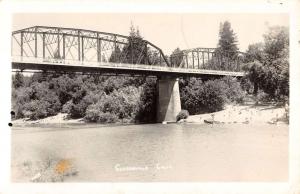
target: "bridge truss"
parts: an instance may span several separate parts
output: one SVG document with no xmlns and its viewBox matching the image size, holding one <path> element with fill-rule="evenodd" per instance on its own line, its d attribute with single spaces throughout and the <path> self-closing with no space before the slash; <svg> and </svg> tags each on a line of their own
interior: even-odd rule
<svg viewBox="0 0 300 194">
<path fill-rule="evenodd" d="M 12 47 L 13 69 L 50 70 L 55 70 L 60 69 L 64 71 L 68 71 L 72 69 L 75 71 L 100 71 L 115 72 L 132 72 L 146 74 L 149 72 L 159 72 L 159 74 L 166 74 L 175 72 L 179 75 L 201 75 L 205 74 L 210 75 L 214 74 L 219 75 L 243 75 L 240 73 L 244 53 L 229 53 L 223 52 L 216 48 L 196 48 L 183 50 L 167 57 L 160 48 L 148 41 L 138 37 L 131 37 L 113 33 L 101 32 L 89 30 L 70 28 L 39 26 L 35 26 L 12 32 Z M 89 67 L 84 70 L 80 67 Z"/>
<path fill-rule="evenodd" d="M 169 66 L 168 61 L 160 48 L 145 40 L 141 39 L 135 39 L 130 37 L 112 33 L 93 31 L 89 30 L 56 27 L 36 26 L 12 32 L 12 57 L 31 58 L 40 58 L 47 62 L 60 61 L 65 63 L 74 61 L 93 62 L 111 62 L 120 63 L 141 64 L 165 66 Z"/>
<path fill-rule="evenodd" d="M 202 48 L 198 48 L 188 49 L 180 51 L 170 56 L 170 59 L 172 66 L 177 67 L 192 69 L 205 69 L 214 70 L 233 71 L 237 71 L 237 72 L 241 71 L 241 65 L 244 60 L 244 53 L 242 52 L 233 53 L 227 52 L 223 52 L 217 48 Z"/>
</svg>

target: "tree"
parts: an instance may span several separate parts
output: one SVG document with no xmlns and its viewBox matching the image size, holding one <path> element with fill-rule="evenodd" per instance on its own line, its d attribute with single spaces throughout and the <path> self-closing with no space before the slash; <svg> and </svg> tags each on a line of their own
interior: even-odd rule
<svg viewBox="0 0 300 194">
<path fill-rule="evenodd" d="M 171 65 L 175 67 L 179 67 L 183 62 L 184 64 L 184 59 L 183 61 L 184 56 L 183 51 L 180 50 L 180 48 L 176 48 L 172 53 L 170 57 L 170 59 Z"/>
<path fill-rule="evenodd" d="M 160 63 L 162 59 L 159 52 L 157 51 L 155 51 L 148 49 L 147 56 L 148 54 L 148 58 L 147 60 L 149 61 L 146 61 L 150 64 L 160 64 Z"/>
<path fill-rule="evenodd" d="M 264 44 L 262 43 L 257 43 L 249 45 L 247 51 L 246 49 L 245 60 L 246 64 L 248 62 L 252 62 L 256 60 L 262 63 L 264 60 L 266 56 L 265 57 L 264 48 Z"/>
<path fill-rule="evenodd" d="M 219 35 L 219 39 L 218 44 L 213 57 L 207 62 L 207 66 L 212 69 L 220 70 L 224 70 L 235 71 L 237 68 L 236 61 L 239 56 L 238 57 L 238 52 L 239 50 L 237 44 L 238 44 L 237 37 L 233 30 L 232 30 L 230 22 L 226 21 L 224 23 L 220 23 Z"/>
<path fill-rule="evenodd" d="M 13 76 L 12 81 L 12 83 L 14 88 L 18 88 L 24 86 L 24 77 L 22 73 L 18 72 Z"/>
<path fill-rule="evenodd" d="M 275 26 L 270 28 L 264 36 L 264 43 L 259 48 L 254 46 L 250 47 L 247 51 L 248 60 L 249 62 L 247 66 L 249 67 L 247 75 L 249 79 L 254 85 L 254 94 L 257 94 L 258 89 L 262 89 L 266 93 L 273 99 L 279 99 L 283 96 L 289 96 L 289 42 L 288 29 L 284 27 Z"/>
<path fill-rule="evenodd" d="M 34 120 L 57 114 L 60 110 L 61 108 L 61 104 L 58 97 L 53 89 L 49 89 L 49 83 L 45 82 L 35 82 L 31 84 L 30 89 L 30 97 L 29 95 L 30 100 L 24 103 L 23 102 L 23 106 L 22 115 L 29 118 Z M 20 97 L 21 96 L 17 97 L 18 102 Z"/>
<path fill-rule="evenodd" d="M 142 89 L 140 96 L 140 100 L 138 105 L 138 109 L 135 117 L 136 121 L 143 122 L 155 122 L 156 116 L 156 80 L 153 78 L 148 78 L 141 87 Z"/>
<path fill-rule="evenodd" d="M 289 32 L 287 27 L 279 26 L 272 26 L 274 27 L 270 27 L 268 33 L 263 36 L 264 38 L 264 51 L 266 54 L 269 61 L 272 61 L 277 59 L 281 57 L 281 52 L 286 48 L 288 48 L 289 44 Z"/>
<path fill-rule="evenodd" d="M 109 59 L 109 62 L 120 63 L 121 62 L 121 58 L 120 60 L 121 54 L 122 54 L 120 49 L 119 46 L 116 46 L 115 50 L 113 51 Z"/>
<path fill-rule="evenodd" d="M 128 43 L 125 45 L 122 51 L 122 56 L 125 56 L 125 61 L 122 62 L 137 64 L 147 64 L 147 52 L 145 51 L 149 50 L 145 47 L 147 46 L 145 42 L 141 36 L 140 33 L 139 29 L 136 30 L 133 25 L 132 23 L 131 25 L 129 35 Z"/>
<path fill-rule="evenodd" d="M 237 39 L 236 35 L 232 29 L 231 30 L 231 26 L 230 22 L 226 21 L 225 22 L 220 24 L 219 39 L 217 50 L 217 51 L 221 53 L 222 55 L 227 56 L 231 59 L 235 57 L 238 53 L 239 50 L 237 46 Z"/>
</svg>

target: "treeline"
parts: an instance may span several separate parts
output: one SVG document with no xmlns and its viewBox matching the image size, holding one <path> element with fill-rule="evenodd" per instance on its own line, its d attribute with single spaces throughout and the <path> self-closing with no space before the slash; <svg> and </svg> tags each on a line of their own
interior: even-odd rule
<svg viewBox="0 0 300 194">
<path fill-rule="evenodd" d="M 69 118 L 82 118 L 88 122 L 112 123 L 117 122 L 134 123 L 139 122 L 155 122 L 156 116 L 156 78 L 132 77 L 111 76 L 113 77 L 90 75 L 77 75 L 73 74 L 63 75 L 37 73 L 25 78 L 22 73 L 18 73 L 13 76 L 12 107 L 16 118 L 29 118 L 33 120 L 55 115 L 61 112 L 67 114 Z M 180 80 L 180 91 L 182 107 L 190 112 L 190 114 L 196 114 L 221 110 L 226 102 L 242 102 L 244 94 L 237 80 L 226 76 L 225 78 L 203 82 L 194 78 Z"/>
<path fill-rule="evenodd" d="M 264 35 L 264 42 L 249 45 L 248 49 L 246 52 L 244 69 L 247 73 L 247 75 L 243 81 L 246 90 L 251 91 L 256 95 L 263 97 L 267 100 L 283 101 L 282 100 L 288 101 L 289 95 L 289 31 L 287 27 L 275 26 L 268 29 L 270 30 Z"/>
<path fill-rule="evenodd" d="M 75 75 L 35 74 L 29 77 L 25 77 L 21 74 L 17 73 L 13 78 L 12 103 L 12 108 L 15 112 L 15 118 L 29 118 L 33 120 L 55 115 L 60 112 L 67 113 L 69 118 L 83 118 L 87 121 L 96 122 L 108 122 L 108 123 L 120 121 L 127 122 L 151 122 L 155 121 L 155 80 L 151 78 L 117 77 L 98 76 L 86 75 Z"/>
<path fill-rule="evenodd" d="M 230 22 L 226 21 L 220 25 L 219 38 L 218 44 L 215 52 L 215 56 L 222 55 L 222 60 L 213 58 L 206 62 L 206 66 L 201 68 L 206 68 L 210 69 L 235 71 L 237 68 L 239 72 L 243 70 L 246 74 L 241 81 L 242 88 L 249 93 L 253 94 L 258 97 L 258 100 L 265 101 L 276 101 L 274 102 L 283 101 L 288 102 L 289 94 L 289 32 L 288 27 L 278 26 L 270 27 L 267 32 L 263 36 L 264 40 L 265 41 L 249 45 L 244 55 L 239 54 L 237 35 L 233 32 Z M 171 55 L 170 59 L 175 66 L 184 65 L 184 55 L 180 48 L 176 48 Z M 240 67 L 236 68 L 235 64 L 237 59 Z"/>
</svg>

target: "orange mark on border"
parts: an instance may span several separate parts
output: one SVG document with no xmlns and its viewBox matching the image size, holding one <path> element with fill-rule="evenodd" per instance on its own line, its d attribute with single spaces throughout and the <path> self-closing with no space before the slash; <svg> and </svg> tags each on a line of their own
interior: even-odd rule
<svg viewBox="0 0 300 194">
<path fill-rule="evenodd" d="M 68 160 L 63 160 L 59 161 L 55 168 L 55 170 L 57 173 L 62 174 L 64 173 L 71 168 L 71 162 Z"/>
</svg>

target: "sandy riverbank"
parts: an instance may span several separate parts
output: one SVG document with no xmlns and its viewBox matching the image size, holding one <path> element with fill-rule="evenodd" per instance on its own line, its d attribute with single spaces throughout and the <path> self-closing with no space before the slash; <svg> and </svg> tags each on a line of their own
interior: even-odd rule
<svg viewBox="0 0 300 194">
<path fill-rule="evenodd" d="M 11 122 L 16 125 L 33 124 L 72 124 L 85 123 L 85 122 L 82 118 L 80 119 L 70 119 L 68 118 L 66 113 L 59 113 L 59 114 L 42 119 L 36 120 L 31 120 L 27 118 L 14 120 Z"/>
<path fill-rule="evenodd" d="M 274 105 L 227 105 L 224 110 L 218 112 L 210 113 L 205 114 L 191 115 L 186 119 L 180 122 L 197 123 L 201 124 L 205 123 L 204 120 L 208 120 L 211 121 L 212 119 L 218 123 L 228 124 L 235 123 L 242 123 L 246 124 L 253 123 L 267 123 L 272 124 L 287 123 L 285 107 L 277 107 Z M 82 124 L 86 122 L 82 119 L 69 119 L 65 113 L 59 113 L 57 115 L 33 121 L 28 119 L 19 119 L 12 122 L 14 125 L 49 124 Z"/>
<path fill-rule="evenodd" d="M 215 121 L 218 123 L 228 123 L 226 124 L 235 123 L 242 123 L 246 124 L 253 123 L 267 123 L 272 124 L 287 123 L 287 117 L 286 112 L 284 107 L 277 107 L 274 105 L 227 105 L 224 110 L 217 112 L 205 114 L 193 115 L 190 116 L 184 121 L 194 123 L 204 123 L 204 120 Z"/>
</svg>

